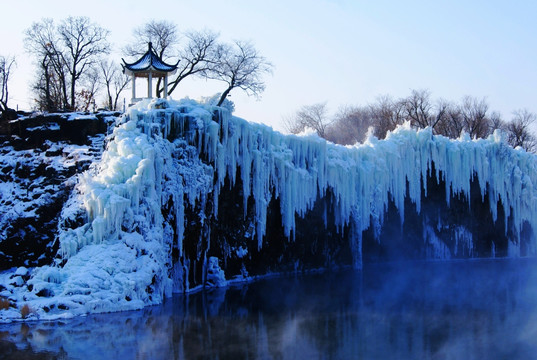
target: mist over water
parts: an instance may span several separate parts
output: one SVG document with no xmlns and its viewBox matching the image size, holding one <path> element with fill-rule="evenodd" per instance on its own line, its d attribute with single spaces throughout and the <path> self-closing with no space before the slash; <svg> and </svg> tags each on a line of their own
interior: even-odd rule
<svg viewBox="0 0 537 360">
<path fill-rule="evenodd" d="M 148 307 L 141 311 L 94 315 L 56 322 L 15 323 L 0 325 L 0 358 L 61 358 L 218 359 L 347 359 L 351 358 L 432 359 L 532 359 L 537 352 L 537 261 L 532 259 L 511 259 L 439 262 L 403 263 L 365 265 L 363 271 L 347 271 L 265 279 L 254 283 L 170 298 L 161 306 Z"/>
</svg>

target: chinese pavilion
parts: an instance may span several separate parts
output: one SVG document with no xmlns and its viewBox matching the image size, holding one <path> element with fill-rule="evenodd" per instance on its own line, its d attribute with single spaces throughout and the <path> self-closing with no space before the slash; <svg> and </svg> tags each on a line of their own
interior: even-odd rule
<svg viewBox="0 0 537 360">
<path fill-rule="evenodd" d="M 139 59 L 133 63 L 127 63 L 123 58 L 123 72 L 128 75 L 132 76 L 132 103 L 140 100 L 140 98 L 136 98 L 136 77 L 148 78 L 148 98 L 152 98 L 152 82 L 153 78 L 164 78 L 164 89 L 167 89 L 168 83 L 168 75 L 173 75 L 176 71 L 179 61 L 174 65 L 167 64 L 154 52 L 151 41 L 148 44 L 148 51 Z M 163 98 L 167 98 L 167 93 L 165 90 Z"/>
</svg>

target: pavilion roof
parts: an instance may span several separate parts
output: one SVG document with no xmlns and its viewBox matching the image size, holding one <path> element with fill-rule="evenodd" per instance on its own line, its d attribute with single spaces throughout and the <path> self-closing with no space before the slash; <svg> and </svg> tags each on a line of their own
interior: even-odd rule
<svg viewBox="0 0 537 360">
<path fill-rule="evenodd" d="M 179 61 L 174 65 L 166 64 L 154 51 L 151 42 L 148 45 L 148 50 L 141 58 L 136 61 L 132 63 L 127 63 L 123 58 L 122 60 L 124 64 L 122 65 L 125 73 L 130 74 L 147 72 L 151 71 L 165 73 L 172 73 L 176 71 Z"/>
</svg>

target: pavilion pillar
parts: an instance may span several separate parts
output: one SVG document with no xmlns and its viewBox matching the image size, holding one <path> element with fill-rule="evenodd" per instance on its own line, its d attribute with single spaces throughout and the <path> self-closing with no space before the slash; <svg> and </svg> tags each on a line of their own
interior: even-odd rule
<svg viewBox="0 0 537 360">
<path fill-rule="evenodd" d="M 134 103 L 136 98 L 136 90 L 135 83 L 136 85 L 135 78 L 136 78 L 134 74 L 132 74 L 132 98 L 131 102 Z"/>
<path fill-rule="evenodd" d="M 149 71 L 148 76 L 148 98 L 152 98 L 152 73 L 153 72 Z"/>
<path fill-rule="evenodd" d="M 167 99 L 167 95 L 168 81 L 168 77 L 167 72 L 164 77 L 164 87 L 163 92 L 164 90 L 163 98 L 166 99 Z"/>
</svg>

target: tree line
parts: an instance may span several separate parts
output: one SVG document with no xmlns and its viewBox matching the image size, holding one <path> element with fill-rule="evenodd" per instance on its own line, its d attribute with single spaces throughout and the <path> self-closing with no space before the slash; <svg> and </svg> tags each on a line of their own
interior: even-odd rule
<svg viewBox="0 0 537 360">
<path fill-rule="evenodd" d="M 326 103 L 320 103 L 304 106 L 291 116 L 284 119 L 284 125 L 287 131 L 297 134 L 308 128 L 312 129 L 321 137 L 338 144 L 349 145 L 363 142 L 370 128 L 378 139 L 382 139 L 399 125 L 409 121 L 412 127 L 417 129 L 431 127 L 434 134 L 443 135 L 450 138 L 458 138 L 463 132 L 468 134 L 471 138 L 486 138 L 497 129 L 504 131 L 507 142 L 514 147 L 519 146 L 530 152 L 537 152 L 537 140 L 531 129 L 531 125 L 536 122 L 537 116 L 526 109 L 516 110 L 510 120 L 504 120 L 498 112 L 491 111 L 486 99 L 469 96 L 464 96 L 459 103 L 440 99 L 433 101 L 429 90 L 412 90 L 409 96 L 398 99 L 394 99 L 387 95 L 378 97 L 375 102 L 363 106 L 353 105 L 340 107 L 333 117 L 329 116 Z"/>
<path fill-rule="evenodd" d="M 26 50 L 35 60 L 36 77 L 31 86 L 35 102 L 35 109 L 50 112 L 65 110 L 69 111 L 80 110 L 88 111 L 91 106 L 95 106 L 99 95 L 105 99 L 100 105 L 111 110 L 118 110 L 118 101 L 121 95 L 130 85 L 129 77 L 123 73 L 122 68 L 116 61 L 110 59 L 111 46 L 109 40 L 110 31 L 86 17 L 69 17 L 56 23 L 53 19 L 45 18 L 38 22 L 34 22 L 25 32 L 24 44 Z M 263 57 L 251 42 L 239 40 L 228 43 L 219 40 L 219 34 L 210 30 L 181 32 L 173 22 L 153 20 L 133 30 L 133 40 L 123 48 L 124 55 L 133 57 L 143 55 L 147 49 L 147 44 L 151 42 L 156 53 L 166 61 L 174 63 L 179 60 L 177 72 L 170 80 L 165 90 L 163 81 L 157 81 L 155 94 L 159 97 L 172 94 L 184 79 L 191 76 L 223 82 L 224 87 L 216 104 L 221 105 L 232 90 L 241 89 L 249 95 L 258 96 L 264 91 L 265 86 L 263 77 L 272 72 L 272 64 Z M 11 58 L 0 56 L 0 74 L 1 86 L 0 111 L 7 110 L 9 73 L 12 66 Z"/>
</svg>

